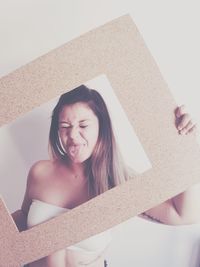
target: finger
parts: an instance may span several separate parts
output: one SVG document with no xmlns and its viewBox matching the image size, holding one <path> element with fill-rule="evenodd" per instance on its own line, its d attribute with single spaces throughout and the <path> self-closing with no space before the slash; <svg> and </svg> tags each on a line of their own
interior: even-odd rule
<svg viewBox="0 0 200 267">
<path fill-rule="evenodd" d="M 178 130 L 181 130 L 186 127 L 189 122 L 192 121 L 190 115 L 189 114 L 186 114 L 182 115 L 182 116 L 177 126 Z"/>
<path fill-rule="evenodd" d="M 188 124 L 178 132 L 181 134 L 185 134 L 189 133 L 189 131 L 193 129 L 195 125 L 192 121 L 191 119 Z"/>
<path fill-rule="evenodd" d="M 186 113 L 186 109 L 185 105 L 181 105 L 181 106 L 176 108 L 175 113 L 176 117 L 179 118 Z"/>
<path fill-rule="evenodd" d="M 197 129 L 198 130 L 196 125 L 195 125 L 187 132 L 190 133 L 197 133 Z"/>
</svg>

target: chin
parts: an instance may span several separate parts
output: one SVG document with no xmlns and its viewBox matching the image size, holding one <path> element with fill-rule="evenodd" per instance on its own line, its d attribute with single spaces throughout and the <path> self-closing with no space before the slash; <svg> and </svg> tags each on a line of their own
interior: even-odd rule
<svg viewBox="0 0 200 267">
<path fill-rule="evenodd" d="M 71 157 L 71 161 L 74 163 L 78 164 L 79 162 L 79 164 L 83 163 L 88 159 L 90 158 L 88 157 L 82 157 L 80 158 L 74 158 L 72 159 Z"/>
</svg>

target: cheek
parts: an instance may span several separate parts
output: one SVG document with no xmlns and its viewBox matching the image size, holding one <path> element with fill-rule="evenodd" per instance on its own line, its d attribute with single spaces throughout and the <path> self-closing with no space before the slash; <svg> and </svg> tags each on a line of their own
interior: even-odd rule
<svg viewBox="0 0 200 267">
<path fill-rule="evenodd" d="M 88 136 L 86 137 L 88 142 L 91 146 L 95 146 L 98 139 L 98 133 L 99 135 L 98 131 L 98 128 L 95 128 L 91 129 L 86 135 Z"/>
</svg>

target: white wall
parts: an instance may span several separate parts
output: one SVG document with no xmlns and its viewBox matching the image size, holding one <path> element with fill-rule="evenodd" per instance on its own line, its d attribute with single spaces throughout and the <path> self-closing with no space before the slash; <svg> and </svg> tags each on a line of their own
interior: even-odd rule
<svg viewBox="0 0 200 267">
<path fill-rule="evenodd" d="M 199 123 L 200 111 L 198 100 L 200 81 L 199 77 L 200 47 L 199 27 L 200 23 L 198 1 L 192 0 L 170 0 L 166 1 L 158 0 L 149 1 L 145 0 L 103 0 L 99 1 L 95 0 L 59 0 L 45 0 L 41 1 L 25 0 L 12 1 L 8 0 L 0 0 L 0 77 L 4 75 L 78 36 L 123 14 L 130 13 L 157 63 L 178 104 L 185 103 L 193 116 Z M 138 219 L 132 219 L 114 230 L 115 234 L 108 258 L 109 267 L 134 266 L 143 267 L 150 266 L 195 267 L 199 266 L 200 243 L 199 226 L 179 227 L 170 227 L 157 225 Z M 6 144 L 7 139 L 12 140 L 9 146 L 10 152 L 10 159 L 15 158 L 17 153 L 21 153 L 30 146 L 30 142 L 26 139 L 26 135 L 21 135 L 17 129 L 14 134 L 10 132 L 10 137 L 7 133 L 1 135 L 2 149 L 0 164 L 1 169 L 8 162 L 3 153 L 9 148 Z M 38 160 L 36 151 L 31 146 L 31 152 L 25 160 L 19 157 L 15 161 L 15 166 L 30 166 L 32 161 Z M 10 183 L 10 187 L 24 189 L 24 179 L 28 173 L 20 172 L 17 177 L 13 177 Z M 44 118 L 32 122 L 35 126 L 40 127 L 39 123 L 45 119 L 47 128 L 49 123 L 47 112 L 44 112 Z M 47 141 L 45 133 L 37 133 L 41 138 L 38 142 L 44 145 Z M 6 169 L 0 176 L 1 184 L 7 176 Z M 29 131 L 29 136 L 34 141 L 39 138 Z M 0 184 L 1 194 L 5 194 L 6 189 Z M 13 200 L 17 198 L 17 190 L 13 190 Z M 46 152 L 40 156 L 46 158 Z M 9 166 L 10 170 L 14 166 Z"/>
</svg>

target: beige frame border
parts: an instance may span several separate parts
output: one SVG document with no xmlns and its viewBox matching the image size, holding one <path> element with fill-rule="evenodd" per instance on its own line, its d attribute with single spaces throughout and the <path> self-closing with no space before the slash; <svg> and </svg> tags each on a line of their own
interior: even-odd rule
<svg viewBox="0 0 200 267">
<path fill-rule="evenodd" d="M 120 223 L 160 203 L 182 191 L 191 185 L 200 181 L 200 151 L 193 136 L 179 136 L 174 126 L 174 111 L 176 104 L 162 78 L 158 68 L 145 45 L 137 29 L 129 15 L 125 15 L 90 32 L 43 56 L 10 74 L 0 80 L 1 105 L 0 114 L 1 125 L 8 123 L 20 115 L 66 91 L 71 89 L 101 74 L 105 73 L 128 116 L 130 123 L 134 124 L 134 128 L 152 164 L 153 168 L 126 183 L 111 190 L 74 209 L 51 220 L 26 231 L 19 233 L 8 211 L 4 202 L 0 199 L 0 258 L 1 266 L 19 266 L 45 256 L 57 250 L 71 245 Z"/>
</svg>

